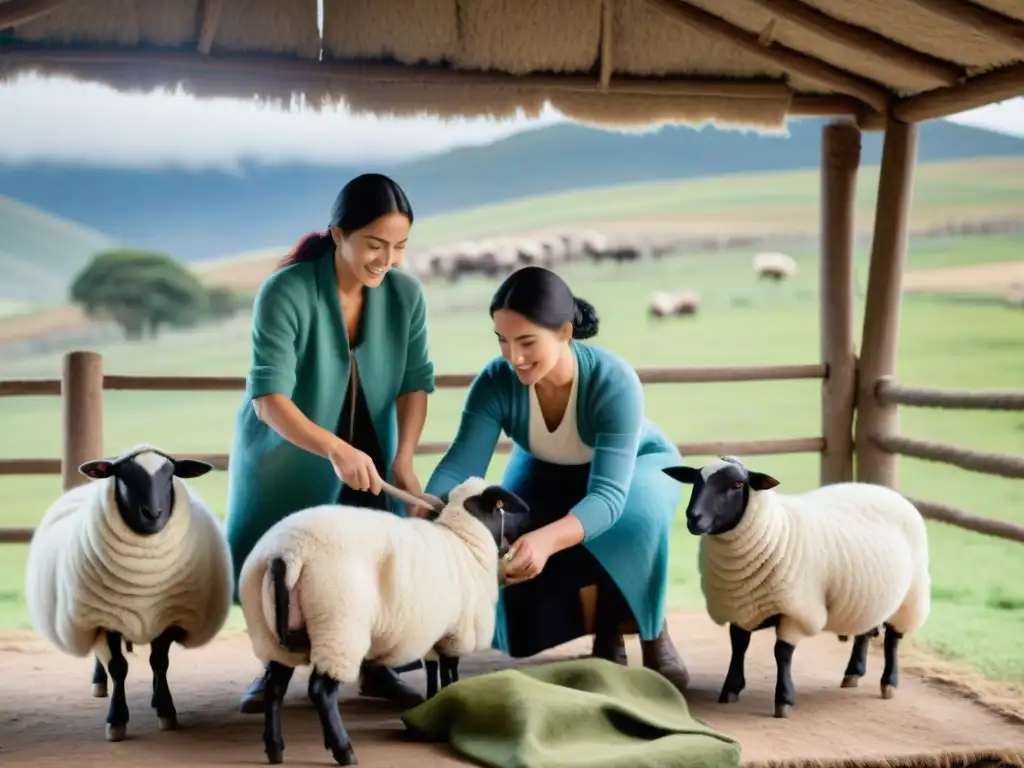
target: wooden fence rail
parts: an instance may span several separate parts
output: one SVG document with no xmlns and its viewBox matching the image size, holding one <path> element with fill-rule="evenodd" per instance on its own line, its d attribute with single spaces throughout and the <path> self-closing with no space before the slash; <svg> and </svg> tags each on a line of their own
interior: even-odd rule
<svg viewBox="0 0 1024 768">
<path fill-rule="evenodd" d="M 766 440 L 751 440 L 684 442 L 675 444 L 683 456 L 732 454 L 743 455 L 769 455 L 807 453 L 820 453 L 825 445 L 822 437 L 803 437 Z M 56 475 L 62 472 L 62 463 L 60 459 L 0 459 L 0 476 L 11 475 Z M 177 457 L 196 459 L 212 464 L 216 470 L 226 470 L 228 466 L 228 453 L 201 453 L 173 452 Z M 444 453 L 451 443 L 445 442 L 421 442 L 416 451 L 417 455 L 439 455 Z M 496 445 L 495 453 L 510 453 L 512 442 L 503 440 Z"/>
<path fill-rule="evenodd" d="M 775 380 L 824 379 L 828 373 L 825 364 L 805 364 L 800 365 L 713 367 L 677 367 L 636 369 L 642 384 L 649 384 L 749 382 Z M 240 377 L 129 376 L 105 374 L 103 378 L 103 390 L 138 391 L 242 391 L 245 386 L 245 379 Z M 27 396 L 60 396 L 62 391 L 62 379 L 24 379 L 20 380 L 0 380 L 0 397 Z M 435 377 L 436 388 L 463 388 L 472 384 L 475 374 L 440 374 Z"/>
<path fill-rule="evenodd" d="M 882 404 L 962 410 L 1013 411 L 1024 411 L 1024 390 L 992 391 L 971 391 L 949 390 L 927 387 L 913 387 L 901 384 L 891 379 L 881 379 L 876 388 L 876 396 Z"/>
<path fill-rule="evenodd" d="M 1024 458 L 1002 453 L 978 451 L 961 447 L 902 436 L 890 436 L 872 435 L 871 439 L 885 451 L 907 457 L 946 464 L 977 473 L 1014 479 L 1024 479 Z"/>
<path fill-rule="evenodd" d="M 1008 521 L 983 517 L 969 513 L 951 506 L 925 500 L 908 497 L 921 513 L 923 517 L 994 537 L 1006 539 L 1024 543 L 1024 526 Z"/>
</svg>

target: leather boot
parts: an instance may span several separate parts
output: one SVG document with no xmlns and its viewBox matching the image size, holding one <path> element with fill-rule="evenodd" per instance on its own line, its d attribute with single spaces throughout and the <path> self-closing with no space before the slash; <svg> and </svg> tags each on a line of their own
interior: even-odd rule
<svg viewBox="0 0 1024 768">
<path fill-rule="evenodd" d="M 666 629 L 665 625 L 655 639 L 641 642 L 643 666 L 658 672 L 667 679 L 682 693 L 686 691 L 689 681 L 689 674 L 685 664 L 678 653 Z"/>
<path fill-rule="evenodd" d="M 359 680 L 359 692 L 361 696 L 384 699 L 398 703 L 406 707 L 414 707 L 425 700 L 424 696 L 404 682 L 394 670 L 388 667 L 362 662 Z"/>
<path fill-rule="evenodd" d="M 608 660 L 623 666 L 628 666 L 628 657 L 623 636 L 620 632 L 616 631 L 612 633 L 604 632 L 595 632 L 591 656 Z"/>
<path fill-rule="evenodd" d="M 241 699 L 239 709 L 243 714 L 256 714 L 265 712 L 265 693 L 266 677 L 265 673 L 256 678 L 245 691 Z"/>
<path fill-rule="evenodd" d="M 608 579 L 603 584 L 599 582 L 594 621 L 594 637 L 591 656 L 608 660 L 623 666 L 628 666 L 628 658 L 620 625 L 629 609 L 615 585 Z"/>
</svg>

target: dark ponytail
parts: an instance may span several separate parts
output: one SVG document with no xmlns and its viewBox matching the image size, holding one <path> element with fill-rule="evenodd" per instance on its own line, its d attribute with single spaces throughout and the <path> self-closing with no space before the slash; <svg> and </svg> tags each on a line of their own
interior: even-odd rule
<svg viewBox="0 0 1024 768">
<path fill-rule="evenodd" d="M 518 313 L 534 324 L 553 330 L 558 330 L 567 322 L 572 324 L 573 338 L 581 340 L 591 338 L 597 334 L 599 322 L 595 307 L 585 300 L 574 296 L 565 281 L 553 271 L 543 267 L 532 265 L 518 269 L 507 277 L 494 294 L 490 307 L 491 317 L 498 309 L 506 309 Z"/>
<path fill-rule="evenodd" d="M 324 256 L 332 250 L 333 240 L 329 231 L 325 232 L 313 232 L 303 237 L 294 247 L 279 263 L 277 269 L 282 269 L 293 264 L 316 260 Z"/>
<path fill-rule="evenodd" d="M 411 226 L 414 219 L 411 204 L 401 187 L 392 179 L 382 174 L 369 173 L 361 175 L 349 181 L 338 194 L 333 204 L 330 219 L 330 226 L 337 226 L 344 236 L 369 225 L 381 217 L 391 213 L 399 213 L 407 217 Z M 307 234 L 296 245 L 278 264 L 279 270 L 296 263 L 314 261 L 334 252 L 333 238 L 329 230 Z"/>
</svg>

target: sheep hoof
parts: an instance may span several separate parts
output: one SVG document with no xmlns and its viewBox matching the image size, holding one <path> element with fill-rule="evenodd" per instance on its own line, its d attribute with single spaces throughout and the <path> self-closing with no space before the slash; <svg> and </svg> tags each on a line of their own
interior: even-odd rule
<svg viewBox="0 0 1024 768">
<path fill-rule="evenodd" d="M 792 710 L 792 705 L 781 702 L 776 702 L 775 707 L 774 716 L 777 718 L 788 718 Z"/>
<path fill-rule="evenodd" d="M 342 748 L 336 748 L 331 750 L 336 763 L 343 766 L 357 765 L 358 761 L 353 749 L 350 744 L 349 746 Z"/>
<path fill-rule="evenodd" d="M 127 730 L 126 725 L 113 725 L 109 723 L 106 726 L 106 740 L 113 742 L 120 742 L 125 739 Z"/>
<path fill-rule="evenodd" d="M 881 694 L 883 699 L 891 699 L 895 697 L 896 691 L 896 686 L 892 685 L 887 685 L 883 684 L 881 687 Z"/>
<path fill-rule="evenodd" d="M 859 686 L 859 676 L 853 675 L 844 675 L 841 685 L 842 688 L 855 688 Z"/>
<path fill-rule="evenodd" d="M 170 716 L 168 717 L 158 717 L 158 728 L 163 731 L 176 730 L 180 727 L 176 716 Z"/>
<path fill-rule="evenodd" d="M 281 764 L 283 761 L 283 750 L 275 748 L 266 748 L 267 763 L 272 764 Z"/>
<path fill-rule="evenodd" d="M 98 698 L 106 698 L 108 695 L 108 689 L 106 684 L 102 683 L 94 683 L 92 687 L 92 696 Z"/>
<path fill-rule="evenodd" d="M 730 691 L 722 691 L 719 698 L 719 703 L 736 703 L 739 699 L 739 693 Z"/>
</svg>

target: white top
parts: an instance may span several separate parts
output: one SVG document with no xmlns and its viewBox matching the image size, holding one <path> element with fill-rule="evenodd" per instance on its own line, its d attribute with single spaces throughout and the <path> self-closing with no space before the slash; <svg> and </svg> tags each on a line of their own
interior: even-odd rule
<svg viewBox="0 0 1024 768">
<path fill-rule="evenodd" d="M 585 444 L 580 437 L 577 424 L 577 400 L 579 380 L 578 362 L 573 355 L 574 363 L 574 373 L 569 398 L 563 417 L 553 432 L 548 430 L 534 385 L 529 386 L 530 409 L 529 420 L 529 440 L 530 452 L 541 461 L 562 465 L 577 465 L 590 463 L 593 456 L 593 449 Z"/>
</svg>

